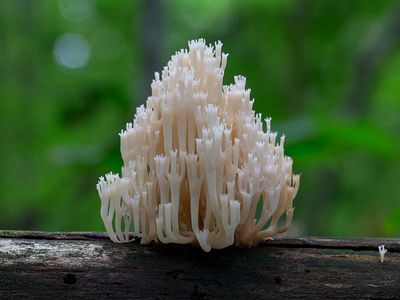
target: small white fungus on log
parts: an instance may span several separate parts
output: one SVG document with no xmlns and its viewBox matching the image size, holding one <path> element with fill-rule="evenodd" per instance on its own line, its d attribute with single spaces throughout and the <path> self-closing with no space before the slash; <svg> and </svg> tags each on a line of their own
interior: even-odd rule
<svg viewBox="0 0 400 300">
<path fill-rule="evenodd" d="M 384 261 L 384 257 L 387 252 L 387 248 L 386 250 L 384 245 L 380 245 L 382 246 L 378 246 L 378 248 L 380 255 L 380 262 L 383 263 Z"/>
</svg>

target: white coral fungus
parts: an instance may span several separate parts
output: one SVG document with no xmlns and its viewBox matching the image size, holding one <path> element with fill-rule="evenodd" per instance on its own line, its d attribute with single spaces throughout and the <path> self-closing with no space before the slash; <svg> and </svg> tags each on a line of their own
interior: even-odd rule
<svg viewBox="0 0 400 300">
<path fill-rule="evenodd" d="M 380 262 L 383 263 L 384 261 L 384 257 L 387 252 L 387 249 L 385 249 L 385 245 L 380 245 L 382 246 L 378 246 L 378 248 L 380 255 Z"/>
<path fill-rule="evenodd" d="M 130 230 L 140 237 L 143 245 L 157 240 L 164 243 L 196 243 L 205 251 L 223 248 L 233 244 L 241 246 L 252 246 L 279 233 L 286 231 L 292 220 L 293 212 L 292 204 L 299 186 L 299 175 L 292 173 L 292 159 L 284 155 L 284 136 L 277 142 L 277 133 L 271 130 L 271 119 L 267 118 L 264 125 L 261 115 L 252 110 L 254 100 L 250 100 L 250 89 L 245 88 L 246 79 L 242 76 L 234 76 L 234 84 L 223 86 L 223 77 L 228 55 L 221 52 L 222 42 L 207 46 L 203 39 L 189 41 L 189 49 L 176 52 L 161 73 L 155 73 L 155 78 L 151 84 L 152 94 L 147 100 L 146 105 L 138 107 L 133 121 L 120 134 L 123 163 L 122 177 L 111 173 L 101 177 L 97 187 L 101 200 L 101 216 L 111 240 L 115 242 L 128 242 Z M 278 222 L 282 214 L 286 214 L 286 221 L 279 227 Z"/>
</svg>

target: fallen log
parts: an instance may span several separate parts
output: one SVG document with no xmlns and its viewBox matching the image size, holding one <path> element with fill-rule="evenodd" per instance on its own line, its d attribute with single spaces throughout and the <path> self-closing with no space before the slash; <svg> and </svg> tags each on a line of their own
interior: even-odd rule
<svg viewBox="0 0 400 300">
<path fill-rule="evenodd" d="M 83 233 L 12 231 L 0 231 L 0 299 L 21 298 L 60 299 L 65 298 L 172 299 L 200 299 L 311 298 L 400 298 L 400 239 L 349 239 L 313 238 L 279 239 L 268 241 L 255 248 L 243 248 L 231 247 L 221 250 L 213 250 L 209 253 L 188 245 L 172 245 L 154 244 L 143 246 L 137 241 L 125 244 L 116 244 L 111 242 L 104 233 Z M 378 246 L 384 244 L 388 250 L 384 262 L 380 263 Z"/>
</svg>

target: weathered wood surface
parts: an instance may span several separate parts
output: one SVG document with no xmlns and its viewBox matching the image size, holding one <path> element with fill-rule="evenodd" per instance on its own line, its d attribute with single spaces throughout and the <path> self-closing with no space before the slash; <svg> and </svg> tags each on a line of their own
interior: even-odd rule
<svg viewBox="0 0 400 300">
<path fill-rule="evenodd" d="M 11 299 L 31 298 L 44 299 L 76 298 L 185 299 L 219 299 L 324 298 L 389 298 L 400 299 L 400 239 L 337 239 L 315 238 L 281 239 L 266 242 L 256 248 L 244 249 L 232 247 L 207 253 L 187 245 L 168 245 L 154 244 L 143 247 L 136 242 L 125 244 L 113 244 L 103 233 L 55 233 L 0 231 L 0 299 Z M 384 243 L 388 250 L 383 265 L 379 261 L 379 254 L 377 246 Z"/>
</svg>

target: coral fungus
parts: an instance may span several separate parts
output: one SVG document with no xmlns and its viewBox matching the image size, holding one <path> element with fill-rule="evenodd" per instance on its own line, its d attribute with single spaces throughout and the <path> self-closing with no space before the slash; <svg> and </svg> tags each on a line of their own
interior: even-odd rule
<svg viewBox="0 0 400 300">
<path fill-rule="evenodd" d="M 271 130 L 271 118 L 263 120 L 261 115 L 254 112 L 249 89 L 245 89 L 246 79 L 242 76 L 234 76 L 234 84 L 223 86 L 223 78 L 228 55 L 221 52 L 222 42 L 207 46 L 203 39 L 189 41 L 189 49 L 176 52 L 161 73 L 155 73 L 155 78 L 151 84 L 152 94 L 142 106 L 138 107 L 133 121 L 120 134 L 123 164 L 121 177 L 111 173 L 101 177 L 97 187 L 101 201 L 101 216 L 111 240 L 115 242 L 128 242 L 130 230 L 140 237 L 143 245 L 157 240 L 164 243 L 191 243 L 199 245 L 205 251 L 223 248 L 233 244 L 244 246 L 252 246 L 279 233 L 286 231 L 291 222 L 293 214 L 293 201 L 299 186 L 299 175 L 292 173 L 292 159 L 284 155 L 284 135 L 277 142 L 277 133 Z M 278 225 L 279 218 L 285 214 L 287 218 L 282 225 Z"/>
</svg>

